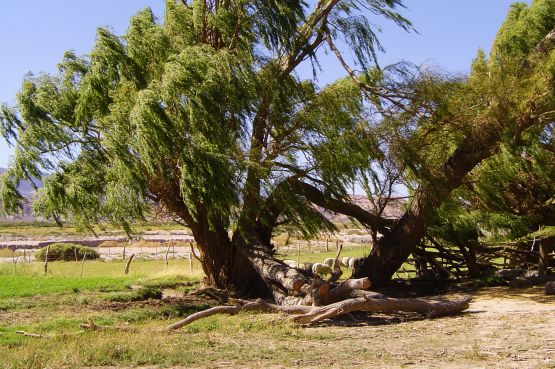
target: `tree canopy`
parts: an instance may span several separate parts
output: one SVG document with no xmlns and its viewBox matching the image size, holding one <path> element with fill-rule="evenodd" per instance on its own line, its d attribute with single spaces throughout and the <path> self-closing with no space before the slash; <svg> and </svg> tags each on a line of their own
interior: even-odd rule
<svg viewBox="0 0 555 369">
<path fill-rule="evenodd" d="M 424 71 L 405 63 L 382 68 L 376 65 L 376 53 L 381 49 L 372 18 L 380 17 L 410 32 L 412 25 L 397 12 L 403 5 L 400 0 L 319 1 L 311 4 L 300 1 L 195 0 L 190 3 L 167 0 L 164 21 L 158 23 L 149 8 L 132 17 L 127 33 L 120 37 L 99 28 L 95 47 L 87 57 L 66 53 L 56 75 L 26 76 L 15 108 L 2 106 L 0 117 L 1 134 L 15 145 L 15 157 L 0 186 L 3 210 L 16 212 L 20 199 L 16 189 L 19 180 L 46 177 L 34 203 L 37 212 L 59 219 L 69 220 L 85 228 L 107 220 L 127 228 L 153 204 L 162 205 L 177 221 L 191 228 L 202 254 L 203 268 L 210 283 L 220 287 L 240 287 L 272 291 L 277 300 L 307 283 L 305 274 L 276 260 L 270 238 L 278 225 L 308 237 L 335 227 L 315 206 L 348 215 L 366 226 L 376 240 L 371 254 L 353 275 L 368 276 L 377 285 L 386 283 L 416 247 L 441 206 L 476 168 L 476 191 L 488 198 L 480 185 L 496 180 L 486 169 L 501 160 L 510 165 L 510 158 L 479 164 L 498 152 L 501 146 L 525 146 L 527 137 L 550 134 L 548 145 L 552 145 L 553 98 L 555 70 L 553 1 L 535 0 L 531 6 L 513 5 L 488 58 L 480 51 L 468 78 L 452 78 Z M 336 56 L 349 76 L 324 87 L 298 77 L 295 72 L 301 63 L 310 62 L 318 69 L 317 49 L 325 48 Z M 411 199 L 403 218 L 393 223 L 380 217 L 396 183 L 411 187 Z M 354 182 L 361 184 L 377 204 L 375 213 L 359 207 L 346 194 Z M 343 56 L 346 50 L 354 54 L 354 66 Z M 538 162 L 553 160 L 547 153 L 534 159 Z"/>
</svg>

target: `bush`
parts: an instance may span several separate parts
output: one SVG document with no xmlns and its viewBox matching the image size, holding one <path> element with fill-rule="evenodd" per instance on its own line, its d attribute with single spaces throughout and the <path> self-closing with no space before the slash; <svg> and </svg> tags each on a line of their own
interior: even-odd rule
<svg viewBox="0 0 555 369">
<path fill-rule="evenodd" d="M 155 288 L 147 287 L 142 287 L 136 290 L 127 292 L 122 292 L 112 293 L 104 298 L 109 301 L 120 302 L 143 301 L 150 299 L 162 299 L 162 294 L 161 290 Z"/>
<path fill-rule="evenodd" d="M 86 260 L 98 259 L 100 255 L 97 251 L 91 248 L 75 244 L 65 243 L 54 243 L 49 246 L 50 248 L 48 255 L 48 261 L 71 261 L 82 260 L 86 253 Z M 35 256 L 37 260 L 41 261 L 45 261 L 45 257 L 48 246 L 40 249 Z"/>
</svg>

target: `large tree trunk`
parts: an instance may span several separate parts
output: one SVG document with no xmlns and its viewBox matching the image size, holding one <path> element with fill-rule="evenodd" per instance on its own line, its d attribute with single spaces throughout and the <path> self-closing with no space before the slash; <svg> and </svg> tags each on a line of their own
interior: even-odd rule
<svg viewBox="0 0 555 369">
<path fill-rule="evenodd" d="M 200 256 L 202 268 L 205 274 L 205 283 L 216 288 L 231 290 L 243 295 L 262 296 L 268 296 L 270 291 L 268 287 L 254 267 L 252 263 L 242 250 L 235 243 L 230 240 L 226 229 L 212 230 L 206 225 L 204 228 L 200 226 L 193 228 L 193 234 L 201 254 Z"/>
<path fill-rule="evenodd" d="M 491 156 L 497 148 L 500 137 L 500 130 L 495 127 L 485 125 L 472 131 L 442 166 L 436 178 L 425 185 L 416 193 L 408 209 L 392 229 L 381 238 L 368 257 L 353 271 L 353 278 L 369 277 L 373 286 L 380 287 L 388 284 L 395 272 L 400 268 L 417 246 L 425 234 L 430 219 L 435 213 L 437 209 L 450 194 L 455 189 L 460 186 L 465 176 L 478 164 L 483 160 Z"/>
<path fill-rule="evenodd" d="M 304 285 L 308 283 L 306 277 L 296 269 L 291 268 L 276 258 L 269 242 L 260 241 L 256 232 L 252 232 L 248 238 L 242 237 L 236 234 L 231 240 L 226 229 L 222 227 L 216 231 L 207 225 L 197 223 L 196 227 L 192 227 L 194 237 L 201 253 L 200 257 L 203 270 L 205 274 L 205 283 L 211 286 L 232 291 L 242 296 L 259 297 L 267 297 L 276 296 L 276 292 L 286 296 L 292 291 L 298 293 Z"/>
</svg>

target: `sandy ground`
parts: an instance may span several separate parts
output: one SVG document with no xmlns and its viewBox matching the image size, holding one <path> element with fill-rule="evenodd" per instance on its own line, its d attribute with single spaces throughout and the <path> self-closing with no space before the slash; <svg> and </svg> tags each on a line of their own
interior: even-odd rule
<svg viewBox="0 0 555 369">
<path fill-rule="evenodd" d="M 336 330 L 337 338 L 331 346 L 336 358 L 317 363 L 310 361 L 309 357 L 299 360 L 297 368 L 416 368 L 420 369 L 429 368 L 555 368 L 555 296 L 544 296 L 541 286 L 524 290 L 514 290 L 504 287 L 485 289 L 475 295 L 469 310 L 461 315 L 430 320 L 408 317 L 383 317 L 377 316 L 349 327 L 324 326 L 312 329 L 325 331 L 331 329 Z M 254 364 L 242 366 L 231 365 L 223 361 L 207 366 L 214 368 L 240 368 L 259 367 Z M 318 343 L 310 343 L 306 349 L 311 351 Z M 264 368 L 281 369 L 286 366 L 272 366 Z M 368 356 L 372 357 L 371 362 L 366 360 Z"/>
<path fill-rule="evenodd" d="M 469 310 L 461 315 L 428 320 L 409 315 L 392 317 L 375 315 L 355 322 L 336 323 L 306 328 L 316 333 L 320 332 L 329 334 L 331 329 L 334 338 L 326 342 L 309 340 L 301 342 L 296 349 L 306 352 L 296 360 L 296 365 L 282 366 L 247 360 L 239 364 L 235 361 L 208 362 L 205 366 L 193 366 L 187 368 L 263 368 L 267 369 L 302 368 L 444 368 L 555 368 L 555 296 L 545 296 L 540 286 L 524 290 L 514 290 L 504 287 L 485 289 L 475 294 Z M 158 367 L 144 367 L 140 369 L 153 369 Z M 173 369 L 181 369 L 186 367 L 178 366 Z M 268 341 L 269 346 L 276 343 Z"/>
</svg>

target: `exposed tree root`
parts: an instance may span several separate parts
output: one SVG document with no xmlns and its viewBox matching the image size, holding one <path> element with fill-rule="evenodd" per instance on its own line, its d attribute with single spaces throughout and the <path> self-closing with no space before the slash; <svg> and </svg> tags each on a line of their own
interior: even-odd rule
<svg viewBox="0 0 555 369">
<path fill-rule="evenodd" d="M 314 308 L 309 313 L 300 314 L 292 317 L 293 322 L 301 324 L 308 324 L 331 318 L 353 312 L 375 312 L 388 313 L 401 311 L 408 312 L 414 312 L 426 315 L 428 317 L 434 317 L 457 314 L 469 307 L 469 302 L 473 299 L 469 296 L 465 296 L 455 301 L 430 301 L 419 299 L 401 299 L 385 298 L 381 299 L 365 298 L 357 298 L 341 301 L 330 305 Z"/>
<path fill-rule="evenodd" d="M 43 338 L 46 337 L 40 334 L 31 333 L 24 331 L 17 331 L 14 333 L 28 337 L 37 338 Z"/>
<path fill-rule="evenodd" d="M 429 318 L 441 316 L 457 314 L 467 309 L 472 298 L 468 296 L 464 296 L 456 300 L 439 300 L 431 301 L 413 298 L 390 298 L 364 290 L 370 286 L 370 282 L 367 278 L 348 280 L 344 281 L 329 291 L 329 285 L 315 278 L 309 289 L 315 291 L 314 300 L 325 301 L 329 304 L 321 306 L 294 305 L 290 306 L 272 304 L 260 299 L 253 301 L 230 299 L 231 306 L 217 306 L 191 315 L 186 318 L 167 327 L 170 331 L 175 330 L 199 320 L 213 315 L 222 314 L 234 315 L 244 311 L 253 311 L 275 313 L 282 313 L 291 316 L 291 321 L 300 324 L 310 324 L 354 312 L 379 312 L 384 313 L 401 312 L 414 312 L 422 314 Z M 299 298 L 298 302 L 307 302 Z M 326 291 L 323 297 L 322 290 Z M 321 288 L 326 285 L 328 288 Z"/>
</svg>

